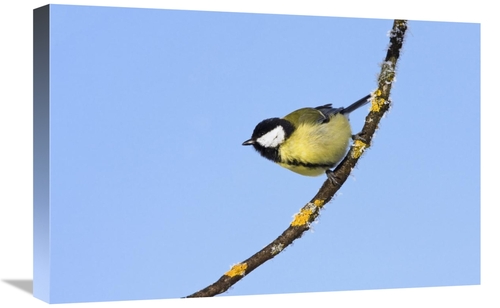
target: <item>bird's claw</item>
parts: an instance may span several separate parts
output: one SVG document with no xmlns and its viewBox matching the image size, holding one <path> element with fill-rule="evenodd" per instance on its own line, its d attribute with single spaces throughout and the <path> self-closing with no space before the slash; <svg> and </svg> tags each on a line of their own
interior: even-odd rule
<svg viewBox="0 0 500 308">
<path fill-rule="evenodd" d="M 352 135 L 352 139 L 355 140 L 359 140 L 363 142 L 363 143 L 367 143 L 367 140 L 363 137 L 360 135 L 363 133 L 360 133 L 362 132 L 358 133 L 354 135 Z"/>
<path fill-rule="evenodd" d="M 335 185 L 339 186 L 340 184 L 335 177 L 334 171 L 333 171 L 329 169 L 328 169 L 324 172 L 326 172 L 327 178 L 331 181 L 333 185 Z"/>
</svg>

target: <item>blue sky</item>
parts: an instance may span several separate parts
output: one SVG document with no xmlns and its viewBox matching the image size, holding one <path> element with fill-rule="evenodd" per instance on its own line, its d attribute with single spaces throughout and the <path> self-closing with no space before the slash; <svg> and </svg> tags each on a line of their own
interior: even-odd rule
<svg viewBox="0 0 500 308">
<path fill-rule="evenodd" d="M 374 90 L 379 65 L 384 56 L 392 20 L 363 19 L 61 6 L 54 6 L 51 11 L 51 194 L 54 242 L 52 267 L 54 274 L 54 301 L 95 300 L 182 297 L 212 283 L 234 263 L 244 260 L 285 230 L 293 214 L 313 196 L 325 178 L 301 177 L 264 160 L 251 149 L 241 146 L 261 119 L 283 115 L 300 107 L 325 104 L 346 105 Z M 308 233 L 285 252 L 243 279 L 227 295 L 479 284 L 479 24 L 412 22 L 392 96 L 394 107 L 382 123 L 373 144 L 335 200 L 327 206 L 313 232 Z M 355 131 L 360 129 L 367 107 L 351 118 Z"/>
<path fill-rule="evenodd" d="M 392 20 L 225 13 L 56 6 L 54 10 L 51 39 L 53 123 L 53 201 L 61 210 L 55 214 L 54 238 L 74 246 L 55 247 L 55 283 L 74 292 L 83 287 L 84 295 L 104 299 L 127 294 L 128 298 L 185 296 L 217 280 L 231 265 L 245 259 L 275 238 L 287 227 L 294 215 L 316 192 L 325 178 L 302 177 L 263 159 L 250 148 L 241 146 L 258 122 L 266 117 L 282 116 L 297 108 L 331 103 L 343 107 L 375 89 L 379 66 L 385 55 Z M 411 22 L 392 93 L 393 107 L 381 124 L 372 145 L 337 196 L 326 207 L 314 228 L 282 253 L 241 280 L 226 295 L 304 292 L 479 284 L 480 129 L 479 25 L 470 23 Z M 368 107 L 350 115 L 354 132 L 360 129 Z M 79 278 L 68 283 L 63 272 Z"/>
</svg>

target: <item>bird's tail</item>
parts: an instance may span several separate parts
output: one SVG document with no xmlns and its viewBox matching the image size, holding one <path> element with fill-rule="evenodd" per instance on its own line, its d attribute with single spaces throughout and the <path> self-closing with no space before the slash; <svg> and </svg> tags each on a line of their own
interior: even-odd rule
<svg viewBox="0 0 500 308">
<path fill-rule="evenodd" d="M 368 95 L 360 99 L 349 106 L 344 108 L 339 112 L 343 114 L 348 114 L 357 109 L 363 106 L 369 102 L 369 98 L 371 97 L 371 94 Z"/>
</svg>

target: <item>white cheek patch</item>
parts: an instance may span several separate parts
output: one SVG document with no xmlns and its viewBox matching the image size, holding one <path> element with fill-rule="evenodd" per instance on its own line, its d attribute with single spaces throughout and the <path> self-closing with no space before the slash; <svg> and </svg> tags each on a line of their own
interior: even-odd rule
<svg viewBox="0 0 500 308">
<path fill-rule="evenodd" d="M 284 141 L 285 137 L 285 132 L 282 126 L 280 125 L 275 128 L 267 133 L 256 140 L 258 143 L 264 147 L 269 148 L 274 148 L 281 144 Z"/>
</svg>

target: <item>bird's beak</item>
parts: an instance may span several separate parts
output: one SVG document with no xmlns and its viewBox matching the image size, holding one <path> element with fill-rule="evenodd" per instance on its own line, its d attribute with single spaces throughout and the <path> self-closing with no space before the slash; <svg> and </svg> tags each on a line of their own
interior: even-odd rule
<svg viewBox="0 0 500 308">
<path fill-rule="evenodd" d="M 250 139 L 246 141 L 241 144 L 245 146 L 249 145 L 252 145 L 256 142 L 252 139 Z"/>
</svg>

